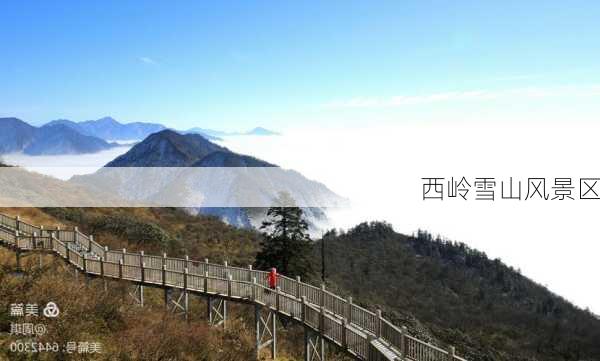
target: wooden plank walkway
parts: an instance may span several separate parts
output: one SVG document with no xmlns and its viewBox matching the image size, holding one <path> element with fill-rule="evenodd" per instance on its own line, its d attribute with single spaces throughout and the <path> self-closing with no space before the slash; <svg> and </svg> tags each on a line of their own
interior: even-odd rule
<svg viewBox="0 0 600 361">
<path fill-rule="evenodd" d="M 128 252 L 124 249 L 120 251 L 110 250 L 94 241 L 93 237 L 83 234 L 76 228 L 69 230 L 30 225 L 20 219 L 0 214 L 0 243 L 16 252 L 18 266 L 21 252 L 48 251 L 61 257 L 78 270 L 89 276 L 130 281 L 136 285 L 143 305 L 143 286 L 159 287 L 165 289 L 165 301 L 169 302 L 169 292 L 176 291 L 185 296 L 185 303 L 173 302 L 187 315 L 187 294 L 196 294 L 228 301 L 256 304 L 257 314 L 260 307 L 272 313 L 273 317 L 284 316 L 302 324 L 308 332 L 344 350 L 358 360 L 467 361 L 455 354 L 454 349 L 445 350 L 410 336 L 405 328 L 397 327 L 383 317 L 380 311 L 372 312 L 354 304 L 351 298 L 345 299 L 326 290 L 324 286 L 318 287 L 302 282 L 299 278 L 281 277 L 277 290 L 270 290 L 267 285 L 267 272 L 246 268 L 215 264 L 186 258 L 176 258 Z M 309 347 L 308 341 L 315 345 L 315 341 L 306 336 L 306 359 L 325 359 L 324 351 L 315 358 L 308 354 L 319 347 Z M 272 335 L 272 352 L 274 358 L 276 340 L 275 333 L 276 329 L 274 320 L 273 325 L 269 331 Z M 261 331 L 261 324 L 257 318 L 257 336 Z M 219 316 L 225 321 L 227 315 L 224 310 Z M 257 338 L 257 350 L 262 346 Z"/>
</svg>

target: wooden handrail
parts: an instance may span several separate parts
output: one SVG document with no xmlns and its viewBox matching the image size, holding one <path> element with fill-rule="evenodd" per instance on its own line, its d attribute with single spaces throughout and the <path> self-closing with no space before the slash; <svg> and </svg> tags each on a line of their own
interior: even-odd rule
<svg viewBox="0 0 600 361">
<path fill-rule="evenodd" d="M 95 276 L 126 279 L 130 281 L 183 289 L 193 292 L 212 294 L 236 300 L 245 300 L 267 306 L 312 328 L 326 338 L 361 359 L 368 360 L 368 344 L 370 339 L 377 338 L 399 354 L 403 352 L 406 359 L 418 361 L 424 360 L 457 361 L 467 361 L 450 352 L 409 335 L 386 319 L 327 290 L 284 276 L 280 279 L 282 288 L 276 292 L 268 291 L 266 276 L 268 272 L 235 266 L 215 264 L 182 258 L 178 258 L 109 250 L 96 242 L 92 236 L 85 235 L 78 230 L 51 229 L 31 225 L 20 219 L 0 214 L 0 239 L 23 250 L 35 250 L 32 233 L 37 233 L 36 240 L 41 242 L 46 250 L 54 251 L 80 270 Z M 15 232 L 17 226 L 21 232 Z"/>
</svg>

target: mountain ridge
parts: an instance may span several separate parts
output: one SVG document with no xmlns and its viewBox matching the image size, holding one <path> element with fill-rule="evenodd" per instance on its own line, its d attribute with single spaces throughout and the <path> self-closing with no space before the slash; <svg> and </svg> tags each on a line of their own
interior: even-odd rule
<svg viewBox="0 0 600 361">
<path fill-rule="evenodd" d="M 65 119 L 61 119 L 50 121 L 46 125 L 62 124 L 70 127 L 85 135 L 94 136 L 108 141 L 125 140 L 134 140 L 143 139 L 153 133 L 167 128 L 164 125 L 156 123 L 135 122 L 123 124 L 108 116 L 93 120 L 88 120 L 80 122 L 76 122 Z"/>
<path fill-rule="evenodd" d="M 141 142 L 137 144 L 126 153 L 109 162 L 105 167 L 183 167 L 192 166 L 194 162 L 200 161 L 204 157 L 215 151 L 230 151 L 226 148 L 215 144 L 198 134 L 181 134 L 173 130 L 165 129 L 149 136 Z"/>
<path fill-rule="evenodd" d="M 255 135 L 265 136 L 280 135 L 280 133 L 270 130 L 260 126 L 244 132 L 229 132 L 203 128 L 197 127 L 191 128 L 186 131 L 188 133 L 194 133 L 194 132 L 211 136 L 219 138 L 220 137 L 232 136 Z"/>
<path fill-rule="evenodd" d="M 220 141 L 224 136 L 247 135 L 258 135 L 262 136 L 279 135 L 278 133 L 259 126 L 244 132 L 228 132 L 198 127 L 191 128 L 187 130 L 176 130 L 159 123 L 147 122 L 134 122 L 122 123 L 109 116 L 107 116 L 94 120 L 88 120 L 77 122 L 67 119 L 58 119 L 47 122 L 45 125 L 54 125 L 61 124 L 74 129 L 84 135 L 88 135 L 103 139 L 107 141 L 123 141 L 142 140 L 152 134 L 163 130 L 170 129 L 178 132 L 182 134 L 198 134 L 212 141 Z"/>
<path fill-rule="evenodd" d="M 327 217 L 322 209 L 317 209 L 318 205 L 342 205 L 348 202 L 322 184 L 308 179 L 296 171 L 282 169 L 276 165 L 254 157 L 233 152 L 225 147 L 215 144 L 198 134 L 183 134 L 167 129 L 151 135 L 92 175 L 74 177 L 72 181 L 100 189 L 111 194 L 118 194 L 129 201 L 150 200 L 178 200 L 174 203 L 181 204 L 180 199 L 196 203 L 185 206 L 189 211 L 214 215 L 230 224 L 242 227 L 252 227 L 259 226 L 266 209 L 264 205 L 271 204 L 276 197 L 275 192 L 289 192 L 301 204 L 306 205 L 306 212 L 314 229 L 326 222 Z M 194 171 L 193 168 L 215 168 L 225 168 L 216 171 L 202 170 Z M 131 168 L 151 168 L 153 169 L 111 170 L 116 167 Z M 183 169 L 167 170 L 163 168 L 178 167 Z M 235 172 L 234 168 L 247 168 Z M 149 183 L 143 179 L 153 179 Z M 248 168 L 265 168 L 251 170 Z"/>
<path fill-rule="evenodd" d="M 0 153 L 22 152 L 29 155 L 52 155 L 75 154 L 84 154 L 93 153 L 113 147 L 114 145 L 96 137 L 88 136 L 82 134 L 62 123 L 49 124 L 39 127 L 35 127 L 17 118 L 0 118 Z"/>
</svg>

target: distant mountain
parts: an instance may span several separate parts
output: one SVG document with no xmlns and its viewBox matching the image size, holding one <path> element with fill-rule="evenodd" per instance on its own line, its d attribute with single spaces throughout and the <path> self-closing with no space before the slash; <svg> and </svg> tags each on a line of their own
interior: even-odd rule
<svg viewBox="0 0 600 361">
<path fill-rule="evenodd" d="M 60 125 L 62 125 L 67 126 L 81 133 L 83 133 L 83 129 L 79 126 L 79 124 L 70 120 L 64 119 L 56 119 L 58 120 L 53 120 L 43 125 L 45 126 Z"/>
<path fill-rule="evenodd" d="M 251 156 L 235 153 L 226 148 L 211 142 L 199 134 L 181 134 L 175 131 L 167 129 L 151 135 L 128 151 L 107 164 L 106 167 L 275 167 L 277 166 Z"/>
<path fill-rule="evenodd" d="M 30 144 L 36 132 L 37 128 L 34 127 L 17 118 L 0 118 L 0 153 L 6 153 L 19 152 L 21 151 Z"/>
<path fill-rule="evenodd" d="M 320 225 L 326 222 L 326 215 L 321 209 L 312 206 L 325 204 L 344 205 L 346 201 L 320 183 L 308 179 L 295 171 L 282 169 L 273 164 L 248 155 L 239 154 L 216 144 L 197 134 L 181 134 L 171 130 L 163 130 L 150 136 L 94 174 L 74 177 L 72 181 L 80 185 L 86 185 L 90 189 L 116 195 L 133 203 L 156 204 L 187 208 L 190 212 L 214 215 L 230 224 L 241 227 L 257 226 L 264 217 L 267 208 L 280 192 L 286 192 L 306 210 L 312 225 Z"/>
<path fill-rule="evenodd" d="M 151 134 L 167 129 L 164 125 L 156 123 L 135 122 L 129 123 L 122 123 L 111 117 L 105 117 L 95 120 L 90 120 L 79 122 L 63 119 L 53 120 L 45 125 L 65 125 L 77 131 L 82 134 L 93 136 L 109 141 L 142 140 Z M 222 137 L 240 135 L 277 135 L 280 134 L 261 127 L 257 127 L 246 132 L 227 132 L 197 127 L 182 131 L 177 131 L 183 134 L 199 134 L 209 140 L 215 141 L 222 140 Z"/>
<path fill-rule="evenodd" d="M 262 127 L 257 127 L 245 132 L 227 132 L 215 130 L 196 127 L 190 129 L 185 132 L 190 133 L 195 133 L 207 135 L 213 137 L 220 138 L 228 136 L 253 135 L 267 136 L 276 135 L 280 135 L 280 133 L 275 132 Z"/>
<path fill-rule="evenodd" d="M 108 141 L 125 140 L 141 140 L 152 134 L 167 128 L 162 124 L 138 122 L 123 124 L 110 117 L 105 117 L 100 119 L 77 122 L 63 119 L 51 121 L 46 125 L 52 125 L 61 124 L 72 128 L 83 134 L 97 137 Z"/>
<path fill-rule="evenodd" d="M 209 140 L 214 141 L 219 141 L 224 140 L 219 136 L 213 134 L 217 133 L 221 133 L 223 132 L 213 131 L 209 131 L 211 130 L 205 131 L 204 129 L 200 128 L 194 128 L 184 131 L 180 131 L 181 134 L 197 134 L 202 136 Z"/>
<path fill-rule="evenodd" d="M 257 127 L 245 133 L 245 135 L 257 135 L 266 136 L 275 135 L 279 135 L 279 133 L 266 129 L 262 127 Z"/>
<path fill-rule="evenodd" d="M 108 149 L 114 146 L 101 139 L 91 136 L 83 135 L 75 130 L 64 125 L 46 125 L 38 129 L 34 136 L 31 144 L 24 149 L 24 153 L 31 155 L 49 155 L 94 153 L 99 151 Z"/>
<path fill-rule="evenodd" d="M 202 128 L 198 127 L 193 127 L 195 128 L 188 129 L 185 133 L 190 133 L 203 134 L 214 137 L 218 137 L 218 138 L 229 135 L 229 133 L 221 131 L 209 129 Z"/>
<path fill-rule="evenodd" d="M 0 153 L 22 152 L 31 155 L 49 155 L 93 153 L 110 148 L 114 145 L 95 137 L 83 135 L 72 128 L 64 124 L 47 125 L 39 128 L 34 127 L 21 120 L 14 118 L 0 118 Z"/>
<path fill-rule="evenodd" d="M 106 165 L 106 167 L 182 167 L 191 166 L 212 152 L 221 151 L 229 152 L 226 148 L 216 145 L 200 135 L 196 134 L 185 134 L 183 135 L 171 130 L 163 130 L 151 135 L 142 142 L 138 143 L 126 153 L 118 157 Z"/>
</svg>

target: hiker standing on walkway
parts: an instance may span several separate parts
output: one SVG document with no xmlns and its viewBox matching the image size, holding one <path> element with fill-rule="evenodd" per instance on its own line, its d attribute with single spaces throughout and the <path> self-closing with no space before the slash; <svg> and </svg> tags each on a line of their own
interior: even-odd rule
<svg viewBox="0 0 600 361">
<path fill-rule="evenodd" d="M 278 274 L 275 267 L 273 267 L 268 274 L 267 277 L 268 284 L 270 289 L 274 289 L 273 290 L 277 288 L 277 283 L 278 279 L 280 276 L 280 274 Z"/>
</svg>

